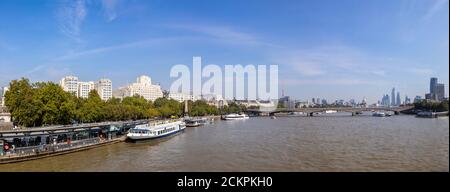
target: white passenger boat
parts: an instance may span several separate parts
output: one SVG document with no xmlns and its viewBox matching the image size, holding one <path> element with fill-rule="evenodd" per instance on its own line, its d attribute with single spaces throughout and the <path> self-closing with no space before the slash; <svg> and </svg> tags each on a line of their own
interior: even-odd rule
<svg viewBox="0 0 450 192">
<path fill-rule="evenodd" d="M 387 116 L 386 113 L 382 112 L 377 112 L 379 111 L 375 112 L 374 111 L 373 116 L 379 117 L 383 117 Z"/>
<path fill-rule="evenodd" d="M 245 119 L 249 119 L 249 116 L 245 114 L 229 114 L 222 117 L 223 120 L 236 120 Z"/>
<path fill-rule="evenodd" d="M 209 119 L 204 117 L 199 117 L 201 118 L 186 118 L 185 121 L 187 127 L 196 127 L 208 124 L 212 124 L 213 123 L 213 119 Z"/>
<path fill-rule="evenodd" d="M 197 127 L 202 125 L 199 121 L 193 120 L 185 120 L 186 126 L 189 127 Z"/>
<path fill-rule="evenodd" d="M 186 127 L 185 123 L 180 120 L 179 120 L 174 121 L 151 122 L 147 124 L 135 126 L 137 127 L 130 129 L 127 135 L 127 138 L 131 140 L 142 140 L 159 138 L 171 135 L 179 132 L 184 130 Z"/>
</svg>

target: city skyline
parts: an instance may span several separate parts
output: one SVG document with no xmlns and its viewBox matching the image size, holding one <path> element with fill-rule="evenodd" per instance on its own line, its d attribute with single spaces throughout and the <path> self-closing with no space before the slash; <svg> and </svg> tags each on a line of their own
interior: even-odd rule
<svg viewBox="0 0 450 192">
<path fill-rule="evenodd" d="M 119 98 L 128 97 L 135 94 L 143 96 L 148 100 L 153 100 L 156 98 L 163 97 L 163 92 L 167 92 L 170 99 L 171 98 L 177 98 L 176 100 L 184 101 L 186 96 L 193 101 L 195 97 L 200 97 L 200 95 L 192 95 L 192 89 L 190 93 L 178 92 L 170 92 L 168 89 L 162 88 L 158 85 L 152 84 L 152 78 L 146 75 L 141 75 L 137 77 L 136 83 L 122 85 L 118 88 L 112 90 L 112 97 Z M 95 85 L 94 81 L 89 81 L 85 82 L 80 80 L 77 76 L 71 75 L 63 77 L 58 84 L 66 91 L 71 92 L 75 92 L 75 95 L 86 98 L 89 91 L 95 89 Z M 403 104 L 411 104 L 411 97 L 407 94 L 401 95 L 400 92 L 393 87 L 391 90 L 391 97 L 385 93 L 381 99 L 369 104 L 377 104 L 387 106 L 399 106 Z M 291 98 L 295 101 L 300 102 L 307 102 L 311 99 L 311 103 L 316 104 L 320 104 L 335 103 L 340 101 L 345 102 L 355 102 L 353 104 L 366 103 L 366 99 L 364 98 L 360 101 L 355 101 L 353 97 L 347 98 L 342 98 L 331 100 L 323 96 L 316 98 Z M 438 78 L 431 76 L 430 81 L 429 93 L 424 93 L 421 95 L 417 95 L 413 97 L 422 97 L 426 98 L 428 94 L 435 92 L 438 85 L 445 88 L 445 84 L 438 83 Z M 70 86 L 66 88 L 63 82 L 67 78 L 76 80 L 74 91 L 70 90 Z M 150 91 L 146 89 L 155 89 L 146 86 L 156 86 L 157 91 L 156 96 L 150 96 L 149 93 L 155 90 Z M 448 97 L 442 94 L 446 92 L 442 90 L 441 97 L 428 98 L 426 99 L 441 100 Z M 86 84 L 91 84 L 92 88 L 87 88 L 88 90 L 83 93 L 79 93 Z M 292 97 L 284 94 L 285 89 L 281 90 L 280 100 L 286 97 Z M 173 97 L 170 96 L 172 93 Z M 108 80 L 112 82 L 112 81 L 106 78 Z M 148 98 L 152 97 L 152 99 Z"/>
<path fill-rule="evenodd" d="M 26 77 L 33 81 L 50 81 L 57 82 L 64 76 L 75 74 L 81 79 L 99 79 L 105 77 L 112 80 L 114 89 L 132 82 L 135 77 L 144 74 L 149 75 L 166 90 L 174 79 L 169 78 L 170 67 L 177 64 L 191 65 L 193 56 L 202 56 L 205 64 L 233 64 L 278 64 L 280 71 L 279 96 L 284 88 L 286 94 L 298 99 L 325 98 L 330 101 L 341 99 L 353 99 L 360 101 L 365 97 L 370 104 L 376 102 L 393 87 L 410 97 L 421 96 L 429 92 L 429 77 L 438 77 L 445 86 L 445 96 L 448 96 L 448 46 L 448 0 L 422 1 L 369 1 L 364 3 L 356 1 L 323 1 L 319 3 L 307 1 L 286 1 L 282 4 L 266 1 L 249 1 L 244 3 L 236 1 L 218 2 L 197 1 L 193 2 L 177 2 L 178 6 L 167 6 L 169 2 L 125 1 L 78 1 L 41 1 L 21 3 L 0 2 L 0 86 L 7 86 L 10 80 Z"/>
</svg>

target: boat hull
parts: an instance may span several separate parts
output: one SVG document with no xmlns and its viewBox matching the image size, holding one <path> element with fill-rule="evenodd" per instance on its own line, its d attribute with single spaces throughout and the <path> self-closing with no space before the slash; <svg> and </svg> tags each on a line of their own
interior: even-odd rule
<svg viewBox="0 0 450 192">
<path fill-rule="evenodd" d="M 245 117 L 233 118 L 229 118 L 225 117 L 225 118 L 222 119 L 225 120 L 240 120 L 249 119 L 249 117 Z"/>
<path fill-rule="evenodd" d="M 142 135 L 127 135 L 127 139 L 131 141 L 148 140 L 150 140 L 162 138 L 176 134 L 182 131 L 184 131 L 184 127 L 183 129 L 175 130 L 177 131 L 170 132 L 166 134 L 158 135 L 157 136 L 141 134 Z"/>
</svg>

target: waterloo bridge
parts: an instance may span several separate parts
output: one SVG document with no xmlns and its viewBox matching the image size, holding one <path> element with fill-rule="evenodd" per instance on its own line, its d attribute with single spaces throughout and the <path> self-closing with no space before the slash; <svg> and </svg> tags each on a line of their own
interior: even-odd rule
<svg viewBox="0 0 450 192">
<path fill-rule="evenodd" d="M 267 114 L 271 116 L 278 113 L 282 113 L 299 112 L 305 113 L 309 116 L 313 116 L 318 113 L 328 111 L 344 112 L 351 113 L 353 117 L 354 116 L 360 114 L 365 111 L 389 111 L 394 112 L 395 116 L 401 113 L 402 112 L 408 111 L 414 108 L 414 106 L 400 106 L 398 107 L 335 107 L 313 108 L 291 108 L 293 109 L 285 108 L 281 108 L 269 111 L 257 109 L 247 109 L 246 112 L 250 114 L 257 115 Z"/>
</svg>

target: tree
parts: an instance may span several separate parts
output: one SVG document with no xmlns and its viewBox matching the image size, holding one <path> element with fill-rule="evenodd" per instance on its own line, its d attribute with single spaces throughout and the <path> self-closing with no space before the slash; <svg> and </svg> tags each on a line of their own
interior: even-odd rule
<svg viewBox="0 0 450 192">
<path fill-rule="evenodd" d="M 183 112 L 182 109 L 182 103 L 172 99 L 162 98 L 157 98 L 153 103 L 155 107 L 159 112 L 162 117 L 181 116 Z"/>
<path fill-rule="evenodd" d="M 34 85 L 35 89 L 35 101 L 41 106 L 39 115 L 40 113 L 42 120 L 42 124 L 46 125 L 59 124 L 68 124 L 72 121 L 75 116 L 75 107 L 74 96 L 69 93 L 64 91 L 60 86 L 51 82 L 46 83 L 37 83 Z"/>
<path fill-rule="evenodd" d="M 6 94 L 5 103 L 11 114 L 13 120 L 15 124 L 28 127 L 35 126 L 65 124 L 69 124 L 75 121 L 82 123 L 86 123 L 106 121 L 133 120 L 160 117 L 170 117 L 174 116 L 178 117 L 183 114 L 184 104 L 172 99 L 162 98 L 158 98 L 153 102 L 147 101 L 141 96 L 126 97 L 122 99 L 113 98 L 106 101 L 102 101 L 96 90 L 91 91 L 88 98 L 79 98 L 65 91 L 57 84 L 50 82 L 38 82 L 31 84 L 28 79 L 22 78 L 23 79 L 10 81 L 10 89 Z M 196 116 L 219 114 L 219 110 L 214 106 L 210 106 L 204 101 L 189 102 L 189 110 L 191 115 Z M 229 107 L 226 107 L 227 111 L 238 112 L 245 110 L 245 106 L 234 103 Z"/>
<path fill-rule="evenodd" d="M 104 113 L 103 106 L 104 108 L 103 102 L 98 94 L 96 90 L 92 90 L 89 94 L 89 95 L 88 99 L 83 100 L 81 106 L 77 111 L 78 120 L 84 123 L 98 122 L 104 120 Z"/>
<path fill-rule="evenodd" d="M 219 109 L 218 111 L 217 107 L 209 105 L 209 104 L 202 100 L 196 100 L 198 101 L 188 103 L 190 104 L 189 115 L 192 116 L 198 116 L 211 115 L 215 115 L 219 114 Z"/>
<path fill-rule="evenodd" d="M 23 78 L 19 80 L 12 80 L 9 86 L 9 91 L 6 92 L 5 99 L 5 104 L 7 107 L 13 118 L 13 123 L 24 126 L 35 126 L 38 121 L 39 121 L 40 117 L 40 103 L 37 102 L 34 97 L 35 94 L 31 85 L 28 79 Z"/>
</svg>

